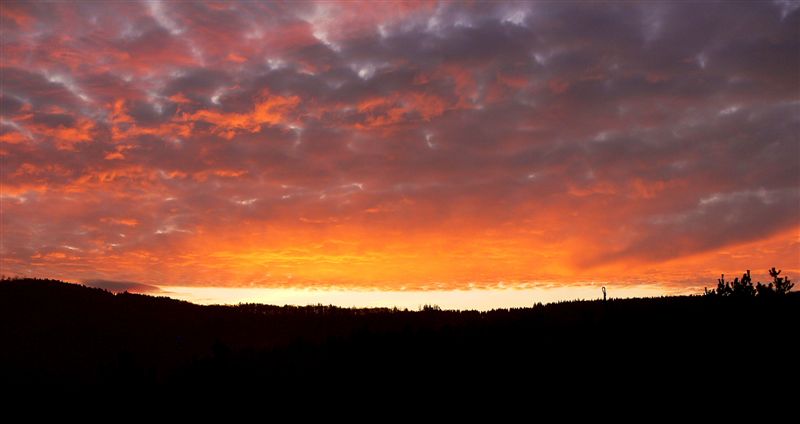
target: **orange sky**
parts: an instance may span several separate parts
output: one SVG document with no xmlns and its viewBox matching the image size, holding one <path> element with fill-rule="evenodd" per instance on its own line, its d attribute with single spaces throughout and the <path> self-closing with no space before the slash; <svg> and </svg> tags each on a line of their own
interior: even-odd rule
<svg viewBox="0 0 800 424">
<path fill-rule="evenodd" d="M 790 4 L 762 2 L 730 5 L 662 3 L 599 5 L 503 2 L 468 4 L 446 2 L 360 3 L 32 3 L 11 1 L 0 7 L 2 49 L 0 145 L 2 204 L 0 263 L 3 274 L 58 278 L 100 285 L 111 282 L 168 287 L 228 287 L 399 291 L 522 288 L 612 283 L 617 287 L 660 286 L 665 292 L 696 292 L 722 274 L 739 274 L 750 268 L 763 282 L 768 267 L 777 266 L 791 277 L 800 271 L 800 154 L 798 109 L 798 8 Z"/>
</svg>

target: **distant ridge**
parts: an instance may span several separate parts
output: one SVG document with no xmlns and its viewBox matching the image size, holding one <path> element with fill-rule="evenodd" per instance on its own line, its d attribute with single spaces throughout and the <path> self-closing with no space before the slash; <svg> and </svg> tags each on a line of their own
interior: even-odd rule
<svg viewBox="0 0 800 424">
<path fill-rule="evenodd" d="M 0 281 L 0 326 L 4 347 L 0 352 L 0 375 L 5 383 L 19 386 L 92 387 L 244 387 L 256 380 L 287 384 L 334 379 L 357 380 L 377 385 L 431 378 L 451 384 L 497 384 L 531 378 L 555 382 L 574 378 L 593 385 L 589 378 L 599 361 L 619 375 L 646 384 L 652 378 L 671 379 L 698 373 L 721 382 L 735 369 L 736 378 L 764 378 L 756 365 L 792 348 L 796 323 L 800 321 L 800 297 L 795 292 L 779 298 L 747 299 L 694 296 L 598 301 L 577 301 L 490 312 L 443 311 L 433 305 L 417 312 L 392 309 L 351 309 L 317 305 L 301 307 L 247 304 L 236 306 L 203 306 L 163 297 L 124 293 L 115 295 L 104 290 L 52 280 L 20 279 Z"/>
</svg>

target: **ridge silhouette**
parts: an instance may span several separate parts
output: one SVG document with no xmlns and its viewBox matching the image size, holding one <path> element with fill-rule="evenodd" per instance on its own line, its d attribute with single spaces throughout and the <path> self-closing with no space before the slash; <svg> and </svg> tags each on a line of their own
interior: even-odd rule
<svg viewBox="0 0 800 424">
<path fill-rule="evenodd" d="M 530 382 L 546 387 L 602 384 L 590 378 L 597 360 L 605 362 L 616 378 L 631 385 L 681 383 L 692 377 L 697 390 L 712 382 L 765 378 L 761 367 L 741 367 L 741 358 L 759 358 L 791 351 L 796 323 L 800 321 L 800 295 L 791 291 L 793 284 L 773 268 L 771 284 L 753 286 L 749 271 L 731 284 L 720 277 L 716 291 L 706 290 L 707 295 L 561 302 L 527 308 L 501 309 L 485 312 L 444 310 L 433 304 L 416 311 L 382 308 L 355 309 L 321 305 L 297 306 L 242 304 L 235 306 L 202 306 L 169 298 L 127 293 L 113 294 L 104 290 L 44 279 L 4 279 L 0 284 L 0 333 L 4 342 L 0 354 L 0 380 L 15 387 L 114 387 L 141 388 L 162 387 L 188 391 L 220 388 L 309 387 L 325 387 L 326 382 L 356 381 L 364 387 L 428 382 L 449 387 L 495 387 Z M 714 367 L 708 367 L 707 359 L 714 358 Z"/>
</svg>

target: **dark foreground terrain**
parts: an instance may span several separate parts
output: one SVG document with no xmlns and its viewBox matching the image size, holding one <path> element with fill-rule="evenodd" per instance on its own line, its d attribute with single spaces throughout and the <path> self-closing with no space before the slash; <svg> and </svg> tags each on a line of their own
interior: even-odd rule
<svg viewBox="0 0 800 424">
<path fill-rule="evenodd" d="M 666 298 L 567 302 L 527 308 L 486 312 L 439 310 L 433 306 L 420 311 L 381 309 L 346 309 L 327 306 L 283 307 L 264 305 L 202 306 L 170 299 L 124 293 L 116 295 L 102 290 L 50 280 L 17 279 L 0 282 L 0 382 L 6 387 L 152 387 L 200 390 L 302 386 L 306 391 L 331 391 L 343 381 L 366 388 L 397 385 L 431 388 L 478 387 L 485 391 L 512 385 L 567 386 L 576 391 L 622 384 L 645 387 L 676 385 L 701 391 L 708 385 L 791 381 L 797 374 L 797 326 L 800 316 L 800 297 L 795 293 L 769 298 L 670 297 Z"/>
</svg>

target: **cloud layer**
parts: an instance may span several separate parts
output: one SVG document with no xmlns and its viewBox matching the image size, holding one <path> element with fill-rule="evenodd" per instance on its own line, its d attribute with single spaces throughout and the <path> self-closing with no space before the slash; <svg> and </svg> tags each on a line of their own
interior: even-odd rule
<svg viewBox="0 0 800 424">
<path fill-rule="evenodd" d="M 795 1 L 719 3 L 450 3 L 413 2 L 319 3 L 7 3 L 2 7 L 2 122 L 2 273 L 53 276 L 77 280 L 126 280 L 175 285 L 334 286 L 392 288 L 456 288 L 609 278 L 633 282 L 648 280 L 684 284 L 715 267 L 781 266 L 800 270 L 800 103 L 799 6 Z"/>
</svg>

